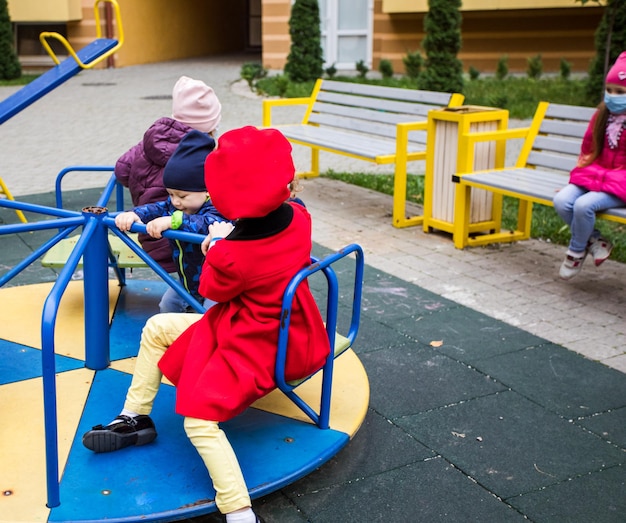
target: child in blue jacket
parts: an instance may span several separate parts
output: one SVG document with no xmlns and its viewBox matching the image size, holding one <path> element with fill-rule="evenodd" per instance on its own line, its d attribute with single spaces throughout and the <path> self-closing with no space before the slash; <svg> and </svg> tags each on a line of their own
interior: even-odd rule
<svg viewBox="0 0 626 523">
<path fill-rule="evenodd" d="M 207 155 L 215 149 L 215 140 L 209 135 L 193 129 L 182 140 L 165 167 L 163 175 L 163 181 L 169 196 L 166 200 L 136 207 L 132 210 L 118 214 L 115 219 L 116 226 L 123 231 L 129 231 L 132 225 L 137 222 L 145 223 L 147 232 L 153 238 L 161 238 L 163 232 L 170 229 L 207 235 L 209 225 L 217 221 L 226 221 L 212 204 L 206 189 L 204 179 L 204 165 Z M 200 272 L 204 261 L 201 245 L 177 240 L 170 240 L 174 260 L 181 283 L 189 293 L 208 308 L 215 303 L 200 296 L 198 289 Z M 160 312 L 190 312 L 190 305 L 169 286 L 159 304 Z"/>
</svg>

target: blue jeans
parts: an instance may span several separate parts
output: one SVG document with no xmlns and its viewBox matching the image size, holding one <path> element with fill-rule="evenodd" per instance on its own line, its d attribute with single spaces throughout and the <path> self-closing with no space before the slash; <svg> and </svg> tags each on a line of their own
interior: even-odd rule
<svg viewBox="0 0 626 523">
<path fill-rule="evenodd" d="M 190 309 L 190 306 L 173 288 L 169 287 L 163 295 L 159 304 L 159 309 L 161 313 L 167 313 L 176 312 L 180 313 L 189 312 L 198 312 L 194 309 Z M 203 303 L 200 299 L 206 309 L 208 309 L 217 302 L 204 298 Z"/>
<path fill-rule="evenodd" d="M 592 236 L 599 237 L 600 233 L 595 228 L 596 213 L 614 207 L 625 207 L 626 203 L 616 196 L 603 192 L 590 191 L 574 184 L 568 184 L 555 195 L 553 201 L 556 212 L 570 228 L 571 234 L 569 249 L 576 253 L 585 252 L 589 241 Z"/>
</svg>

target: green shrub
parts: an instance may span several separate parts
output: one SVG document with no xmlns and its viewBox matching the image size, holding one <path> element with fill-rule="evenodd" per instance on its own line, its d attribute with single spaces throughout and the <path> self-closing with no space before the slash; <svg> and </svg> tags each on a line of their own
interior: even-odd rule
<svg viewBox="0 0 626 523">
<path fill-rule="evenodd" d="M 534 79 L 536 80 L 540 78 L 543 72 L 543 67 L 542 58 L 541 54 L 536 55 L 536 56 L 528 58 L 527 63 L 527 74 L 528 78 Z"/>
<path fill-rule="evenodd" d="M 403 63 L 405 67 L 406 74 L 409 78 L 416 79 L 420 76 L 422 70 L 424 65 L 424 60 L 422 56 L 419 51 L 406 53 L 408 54 L 403 57 Z"/>
<path fill-rule="evenodd" d="M 323 54 L 321 44 L 320 13 L 317 0 L 295 0 L 291 12 L 289 23 L 289 30 L 291 38 L 291 48 L 286 60 L 284 72 L 292 81 L 299 82 L 317 79 L 323 75 Z"/>
<path fill-rule="evenodd" d="M 499 59 L 497 64 L 496 69 L 495 75 L 498 80 L 504 80 L 508 74 L 509 70 L 508 65 L 508 56 L 504 55 Z"/>
<path fill-rule="evenodd" d="M 566 61 L 565 59 L 561 59 L 560 64 L 560 78 L 564 80 L 568 80 L 570 78 L 572 66 L 570 62 Z"/>
<path fill-rule="evenodd" d="M 333 79 L 337 72 L 337 67 L 336 69 L 334 62 L 331 66 L 327 67 L 324 71 L 327 77 Z"/>
<path fill-rule="evenodd" d="M 12 26 L 8 10 L 7 0 L 0 0 L 0 79 L 5 80 L 11 80 L 18 79 L 21 75 L 21 67 L 14 45 Z"/>
<path fill-rule="evenodd" d="M 274 80 L 278 91 L 278 96 L 285 97 L 287 93 L 290 84 L 289 79 L 286 75 L 282 74 L 276 76 Z"/>
<path fill-rule="evenodd" d="M 363 60 L 358 60 L 360 61 L 356 62 L 355 67 L 358 73 L 359 77 L 364 79 L 369 71 L 368 67 Z"/>
<path fill-rule="evenodd" d="M 473 66 L 470 66 L 468 71 L 470 79 L 470 80 L 474 81 L 478 79 L 480 75 L 480 71 Z"/>
<path fill-rule="evenodd" d="M 241 77 L 246 80 L 251 90 L 255 89 L 255 84 L 258 80 L 267 76 L 268 72 L 259 62 L 247 62 L 242 65 L 240 72 Z"/>
<path fill-rule="evenodd" d="M 594 40 L 596 53 L 590 65 L 586 89 L 587 95 L 596 105 L 602 100 L 604 91 L 604 81 L 608 71 L 607 67 L 611 67 L 621 52 L 626 50 L 626 2 L 622 0 L 608 0 L 601 20 L 596 30 Z"/>
<path fill-rule="evenodd" d="M 381 74 L 383 78 L 390 78 L 394 76 L 393 66 L 391 61 L 387 59 L 381 59 L 379 63 L 379 71 Z"/>
<path fill-rule="evenodd" d="M 420 76 L 419 83 L 421 89 L 448 92 L 462 92 L 463 86 L 463 73 L 461 61 L 457 57 L 461 47 L 461 0 L 428 0 L 429 9 L 424 19 L 424 31 L 426 36 L 423 41 L 423 46 L 426 53 L 426 69 Z"/>
</svg>

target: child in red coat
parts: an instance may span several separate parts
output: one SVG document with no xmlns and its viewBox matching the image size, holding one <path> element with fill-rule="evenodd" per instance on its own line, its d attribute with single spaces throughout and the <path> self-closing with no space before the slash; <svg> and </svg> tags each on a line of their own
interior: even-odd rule
<svg viewBox="0 0 626 523">
<path fill-rule="evenodd" d="M 288 187 L 295 173 L 289 141 L 277 130 L 246 127 L 225 133 L 205 164 L 206 187 L 217 210 L 236 225 L 221 221 L 211 225 L 204 247 L 207 252 L 200 282 L 200 294 L 218 303 L 201 316 L 186 314 L 160 314 L 151 318 L 144 329 L 135 372 L 122 414 L 109 425 L 95 427 L 83 437 L 84 444 L 93 451 L 102 452 L 150 442 L 157 436 L 149 415 L 162 373 L 177 386 L 176 411 L 185 417 L 185 431 L 206 465 L 216 491 L 216 504 L 229 523 L 259 521 L 252 510 L 248 491 L 236 457 L 219 423 L 233 418 L 276 387 L 274 372 L 283 293 L 288 283 L 298 271 L 309 264 L 312 244 L 310 215 L 301 204 L 291 201 Z M 286 374 L 288 380 L 305 377 L 322 366 L 330 349 L 322 318 L 305 281 L 299 287 L 293 302 Z"/>
</svg>

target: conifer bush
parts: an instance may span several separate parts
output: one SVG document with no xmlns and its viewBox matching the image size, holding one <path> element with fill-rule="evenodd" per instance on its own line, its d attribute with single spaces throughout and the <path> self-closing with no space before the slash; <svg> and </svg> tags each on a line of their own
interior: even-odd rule
<svg viewBox="0 0 626 523">
<path fill-rule="evenodd" d="M 291 40 L 291 46 L 283 72 L 294 82 L 304 82 L 314 80 L 322 76 L 323 72 L 323 53 L 321 44 L 320 14 L 317 0 L 296 0 L 292 7 L 289 25 Z"/>
<path fill-rule="evenodd" d="M 587 96 L 597 104 L 603 99 L 604 81 L 608 70 L 616 60 L 620 53 L 626 50 L 626 0 L 608 0 L 603 16 L 595 34 L 595 44 L 596 54 L 590 65 L 586 88 Z M 588 0 L 580 1 L 584 4 Z"/>
<path fill-rule="evenodd" d="M 16 51 L 13 44 L 13 35 L 10 17 L 9 16 L 7 0 L 0 0 L 0 79 L 5 80 L 12 80 L 21 77 L 21 66 L 18 59 Z"/>
<path fill-rule="evenodd" d="M 426 54 L 426 69 L 420 76 L 420 89 L 448 92 L 463 92 L 463 76 L 462 63 L 457 57 L 461 47 L 461 0 L 428 0 L 429 9 L 424 20 L 424 31 L 426 35 L 422 43 Z"/>
</svg>

